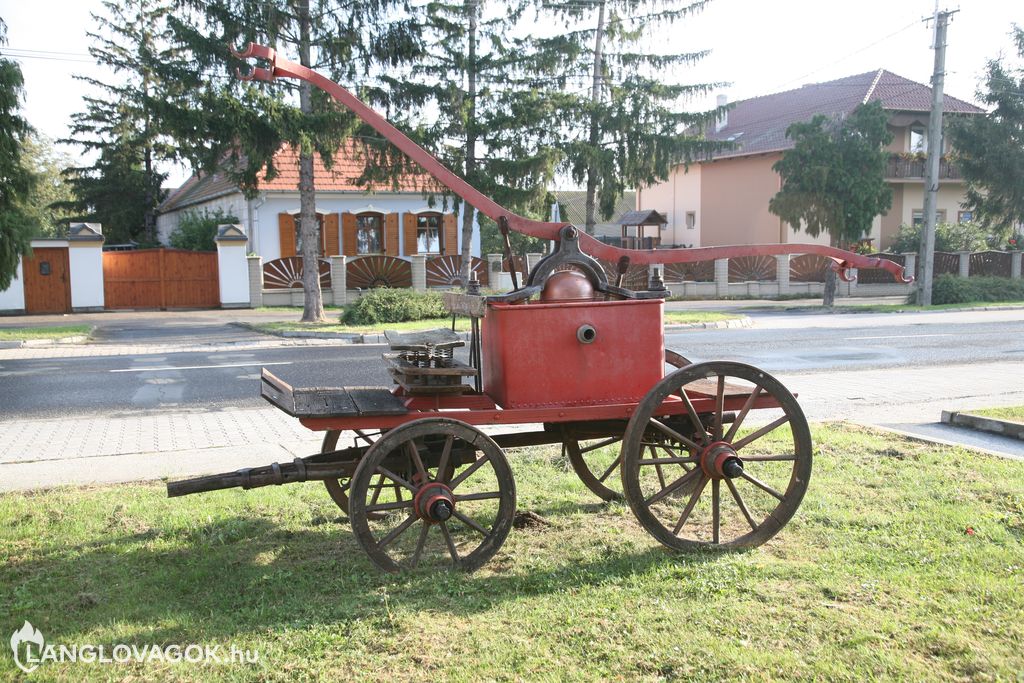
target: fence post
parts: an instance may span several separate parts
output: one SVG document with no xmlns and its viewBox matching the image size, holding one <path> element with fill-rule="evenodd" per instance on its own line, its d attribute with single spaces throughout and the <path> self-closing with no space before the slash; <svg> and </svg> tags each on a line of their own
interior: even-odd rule
<svg viewBox="0 0 1024 683">
<path fill-rule="evenodd" d="M 959 259 L 958 268 L 958 276 L 964 278 L 969 277 L 970 256 L 971 252 L 967 251 L 959 251 L 958 254 Z"/>
<path fill-rule="evenodd" d="M 1011 252 L 1011 278 L 1016 279 L 1021 279 L 1022 275 L 1022 256 L 1024 252 L 1018 250 Z"/>
<path fill-rule="evenodd" d="M 218 226 L 216 238 L 220 303 L 222 308 L 243 308 L 250 306 L 249 275 L 246 254 L 246 246 L 248 239 L 240 225 L 223 224 Z"/>
<path fill-rule="evenodd" d="M 915 278 L 917 277 L 916 266 L 917 253 L 903 253 L 901 254 L 904 258 L 904 272 Z"/>
<path fill-rule="evenodd" d="M 714 263 L 714 270 L 716 289 L 716 296 L 721 297 L 727 296 L 729 291 L 729 259 L 724 258 L 720 259 L 716 259 Z"/>
<path fill-rule="evenodd" d="M 252 255 L 247 257 L 249 284 L 249 304 L 250 308 L 260 308 L 263 304 L 263 268 L 262 257 L 256 255 Z"/>
<path fill-rule="evenodd" d="M 426 255 L 422 254 L 416 254 L 411 256 L 412 286 L 415 291 L 426 291 L 427 287 L 426 272 Z"/>
<path fill-rule="evenodd" d="M 347 304 L 347 267 L 345 255 L 335 255 L 330 257 L 331 278 L 332 286 L 331 284 L 333 303 L 336 307 Z"/>
<path fill-rule="evenodd" d="M 537 263 L 543 258 L 543 254 L 539 253 L 526 253 L 526 272 L 524 275 L 524 283 L 528 276 L 533 270 Z"/>
<path fill-rule="evenodd" d="M 790 254 L 781 254 L 776 256 L 777 268 L 776 278 L 778 289 L 778 294 L 782 295 L 790 293 Z"/>
<path fill-rule="evenodd" d="M 73 223 L 69 229 L 69 259 L 71 300 L 72 312 L 104 310 L 104 283 L 102 246 L 104 242 L 101 223 Z"/>
</svg>

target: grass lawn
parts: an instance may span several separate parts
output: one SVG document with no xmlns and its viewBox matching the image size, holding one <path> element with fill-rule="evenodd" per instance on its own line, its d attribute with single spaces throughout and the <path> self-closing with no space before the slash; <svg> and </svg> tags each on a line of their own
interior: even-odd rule
<svg viewBox="0 0 1024 683">
<path fill-rule="evenodd" d="M 92 325 L 69 325 L 67 326 L 39 327 L 0 327 L 0 341 L 21 341 L 39 339 L 60 339 L 77 336 L 88 336 L 92 330 Z"/>
<path fill-rule="evenodd" d="M 380 575 L 365 557 L 319 483 L 220 492 L 170 501 L 159 484 L 0 495 L 0 625 L 4 626 L 0 678 L 18 677 L 5 637 L 28 620 L 52 643 L 197 643 L 259 650 L 258 664 L 42 664 L 32 679 L 331 680 L 720 680 L 1016 679 L 1024 669 L 1024 464 L 880 434 L 850 426 L 815 426 L 816 462 L 808 493 L 798 514 L 769 544 L 752 551 L 718 555 L 668 553 L 641 529 L 624 504 L 597 504 L 551 447 L 514 451 L 510 458 L 517 480 L 519 507 L 545 516 L 553 526 L 513 530 L 501 551 L 482 570 L 470 575 L 421 571 L 399 576 Z"/>
<path fill-rule="evenodd" d="M 940 304 L 927 307 L 910 304 L 840 304 L 834 307 L 835 312 L 844 313 L 889 313 L 935 311 L 955 309 L 1017 307 L 1024 306 L 1024 301 L 1018 302 L 979 302 L 948 304 Z M 787 310 L 820 310 L 822 306 L 809 306 L 807 307 L 792 307 Z M 748 307 L 753 309 L 758 307 Z"/>
<path fill-rule="evenodd" d="M 346 325 L 334 322 L 320 324 L 304 323 L 296 321 L 250 322 L 245 326 L 260 332 L 273 334 L 283 332 L 325 332 L 351 334 L 378 333 L 385 329 L 390 329 L 407 331 L 431 329 L 439 327 L 451 328 L 451 317 L 397 323 L 386 323 L 378 325 Z M 741 318 L 742 315 L 702 311 L 692 312 L 665 311 L 665 324 L 673 324 L 715 322 Z M 471 325 L 468 318 L 456 318 L 456 329 L 460 331 L 468 331 Z M 338 316 L 332 316 L 336 320 Z"/>
<path fill-rule="evenodd" d="M 965 411 L 971 414 L 994 418 L 1009 421 L 1024 423 L 1024 406 L 1012 406 L 1008 407 L 993 408 Z"/>
</svg>

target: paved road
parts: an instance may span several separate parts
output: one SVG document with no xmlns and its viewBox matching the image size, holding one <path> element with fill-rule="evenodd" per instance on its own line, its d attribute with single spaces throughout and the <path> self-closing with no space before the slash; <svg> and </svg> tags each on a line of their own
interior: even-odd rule
<svg viewBox="0 0 1024 683">
<path fill-rule="evenodd" d="M 245 348 L 245 343 L 257 339 L 252 333 L 222 324 L 163 321 L 156 325 L 133 323 L 105 328 L 101 339 L 109 343 L 169 343 L 160 354 L 0 360 L 0 384 L 5 398 L 0 407 L 0 419 L 98 415 L 113 416 L 165 410 L 202 410 L 265 406 L 259 397 L 259 369 L 262 365 L 294 385 L 391 385 L 380 358 L 383 347 L 376 345 L 324 345 L 295 347 Z M 756 327 L 750 329 L 692 330 L 667 335 L 666 344 L 696 362 L 707 360 L 737 360 L 783 375 L 892 368 L 922 367 L 1007 362 L 1007 382 L 1013 382 L 1012 366 L 1024 362 L 1024 310 L 973 313 L 820 315 L 775 313 L 755 314 Z M 201 339 L 217 346 L 211 351 L 173 352 L 174 348 Z M 1024 383 L 1024 370 L 1017 366 L 1017 383 Z"/>
</svg>

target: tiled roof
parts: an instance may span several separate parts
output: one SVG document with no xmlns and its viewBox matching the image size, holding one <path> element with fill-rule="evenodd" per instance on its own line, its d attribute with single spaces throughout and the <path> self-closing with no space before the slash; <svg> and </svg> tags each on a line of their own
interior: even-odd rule
<svg viewBox="0 0 1024 683">
<path fill-rule="evenodd" d="M 929 112 L 931 100 L 931 88 L 881 69 L 832 81 L 804 86 L 797 89 L 738 101 L 728 113 L 727 125 L 717 131 L 710 132 L 708 138 L 715 140 L 728 140 L 734 142 L 736 149 L 715 153 L 714 158 L 734 157 L 792 148 L 793 143 L 784 133 L 792 123 L 808 121 L 816 115 L 837 116 L 850 114 L 861 103 L 880 101 L 885 110 L 911 112 Z M 952 113 L 981 114 L 984 110 L 954 97 L 944 94 L 944 111 Z"/>
<path fill-rule="evenodd" d="M 353 142 L 340 147 L 333 160 L 333 168 L 327 169 L 319 155 L 314 155 L 314 183 L 317 192 L 341 192 L 396 191 L 392 184 L 360 185 L 356 182 L 364 170 L 364 161 Z M 224 195 L 240 192 L 238 185 L 224 172 L 218 171 L 208 175 L 194 174 L 177 189 L 171 192 L 157 210 L 163 213 L 199 204 Z M 264 172 L 259 173 L 258 191 L 281 192 L 297 192 L 299 173 L 299 155 L 296 149 L 285 146 L 275 154 L 274 165 L 278 175 L 272 180 L 263 180 Z M 442 187 L 426 174 L 409 174 L 399 179 L 397 192 L 442 192 Z"/>
<path fill-rule="evenodd" d="M 586 219 L 586 192 L 575 190 L 553 192 L 562 208 L 561 220 L 577 226 L 584 226 Z M 621 226 L 615 218 L 635 209 L 636 196 L 634 191 L 628 191 L 617 201 L 610 219 L 605 220 L 598 214 L 595 226 L 595 236 L 621 236 Z"/>
</svg>

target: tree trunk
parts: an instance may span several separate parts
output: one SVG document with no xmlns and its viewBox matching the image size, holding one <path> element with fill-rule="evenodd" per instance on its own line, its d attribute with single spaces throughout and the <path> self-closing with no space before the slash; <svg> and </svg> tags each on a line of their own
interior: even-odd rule
<svg viewBox="0 0 1024 683">
<path fill-rule="evenodd" d="M 589 145 L 591 154 L 597 155 L 600 141 L 599 119 L 597 111 L 601 93 L 600 81 L 603 70 L 602 55 L 602 49 L 605 15 L 605 2 L 601 0 L 599 7 L 598 25 L 595 40 L 592 89 L 591 100 L 592 110 L 590 116 Z M 598 181 L 598 171 L 595 161 L 591 160 L 587 170 L 585 231 L 589 234 L 593 234 L 595 230 L 596 218 L 596 193 Z"/>
<path fill-rule="evenodd" d="M 466 122 L 465 178 L 469 183 L 474 183 L 476 168 L 476 145 L 477 141 L 476 124 L 476 106 L 477 88 L 476 79 L 477 75 L 476 48 L 479 0 L 466 0 L 465 5 L 468 15 L 468 39 L 467 80 L 468 112 Z M 468 286 L 471 267 L 471 251 L 475 210 L 463 201 L 461 263 L 460 276 L 464 288 Z"/>
<path fill-rule="evenodd" d="M 300 207 L 299 228 L 302 245 L 304 304 L 301 322 L 322 322 L 326 320 L 319 278 L 319 253 L 320 243 L 317 217 L 315 211 L 315 200 L 313 154 L 312 150 L 300 149 L 299 162 L 299 188 Z M 299 49 L 300 63 L 307 67 L 311 66 L 310 57 L 310 29 L 309 0 L 298 0 L 296 4 L 300 33 Z M 300 110 L 305 117 L 312 113 L 312 86 L 303 80 L 300 85 Z"/>
</svg>

